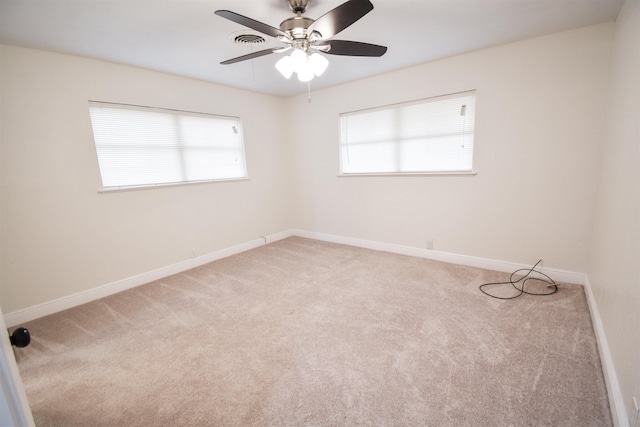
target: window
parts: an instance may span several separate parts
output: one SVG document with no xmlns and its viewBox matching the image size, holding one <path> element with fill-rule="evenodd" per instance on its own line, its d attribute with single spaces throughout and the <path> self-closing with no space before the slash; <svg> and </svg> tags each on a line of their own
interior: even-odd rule
<svg viewBox="0 0 640 427">
<path fill-rule="evenodd" d="M 384 107 L 340 114 L 340 173 L 344 175 L 375 174 L 467 173 L 472 173 L 475 107 L 475 91 L 470 91 Z"/>
<path fill-rule="evenodd" d="M 240 118 L 127 105 L 95 102 L 91 101 L 89 107 L 99 165 L 104 189 L 113 189 L 247 178 Z"/>
</svg>

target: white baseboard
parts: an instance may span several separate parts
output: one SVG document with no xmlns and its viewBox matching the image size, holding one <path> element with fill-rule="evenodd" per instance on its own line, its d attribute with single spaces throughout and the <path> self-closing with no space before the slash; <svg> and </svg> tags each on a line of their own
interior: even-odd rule
<svg viewBox="0 0 640 427">
<path fill-rule="evenodd" d="M 595 334 L 598 345 L 598 349 L 601 361 L 606 385 L 608 393 L 610 407 L 614 424 L 614 426 L 623 427 L 629 427 L 626 408 L 618 380 L 610 350 L 602 322 L 588 276 L 585 276 L 585 281 L 584 286 Z"/>
<path fill-rule="evenodd" d="M 20 310 L 5 314 L 4 320 L 8 328 L 83 304 L 160 279 L 224 258 L 270 243 L 292 236 L 291 230 L 261 237 L 241 244 L 210 253 L 167 266 L 90 289 Z"/>
<path fill-rule="evenodd" d="M 406 246 L 359 239 L 313 232 L 302 230 L 293 230 L 292 234 L 296 236 L 335 243 L 343 244 L 376 250 L 417 257 L 478 268 L 509 273 L 519 269 L 528 269 L 533 266 L 510 262 L 477 257 Z M 536 269 L 546 274 L 558 282 L 583 285 L 585 276 L 584 273 L 581 273 L 549 268 L 538 268 Z"/>
</svg>

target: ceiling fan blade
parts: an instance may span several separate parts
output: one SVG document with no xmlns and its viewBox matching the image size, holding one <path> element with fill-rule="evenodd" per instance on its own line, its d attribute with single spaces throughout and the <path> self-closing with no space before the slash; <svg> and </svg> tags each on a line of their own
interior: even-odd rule
<svg viewBox="0 0 640 427">
<path fill-rule="evenodd" d="M 372 3 L 368 0 L 349 0 L 319 18 L 309 26 L 309 31 L 318 31 L 321 35 L 321 39 L 327 39 L 332 37 L 351 25 L 361 18 L 373 9 Z"/>
<path fill-rule="evenodd" d="M 356 56 L 375 57 L 379 57 L 385 54 L 387 50 L 387 47 L 373 44 L 353 41 L 341 40 L 330 40 L 325 44 L 330 46 L 329 50 L 325 53 L 335 55 Z"/>
<path fill-rule="evenodd" d="M 247 17 L 228 10 L 217 10 L 215 14 L 222 17 L 239 24 L 275 38 L 282 37 L 288 38 L 288 35 L 279 29 L 255 20 Z"/>
<path fill-rule="evenodd" d="M 272 49 L 267 49 L 255 52 L 238 57 L 227 60 L 220 63 L 222 65 L 226 65 L 235 63 L 247 60 L 256 58 L 270 54 L 277 50 L 280 50 L 280 48 L 270 48 Z"/>
</svg>

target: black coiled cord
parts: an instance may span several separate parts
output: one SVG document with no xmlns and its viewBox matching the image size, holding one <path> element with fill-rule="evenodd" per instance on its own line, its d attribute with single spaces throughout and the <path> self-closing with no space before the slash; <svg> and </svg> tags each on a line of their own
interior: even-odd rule
<svg viewBox="0 0 640 427">
<path fill-rule="evenodd" d="M 524 294 L 538 296 L 552 295 L 558 292 L 558 287 L 555 281 L 545 274 L 534 269 L 543 261 L 539 260 L 532 268 L 528 269 L 525 268 L 517 270 L 511 273 L 509 281 L 503 282 L 496 282 L 486 283 L 479 286 L 480 291 L 493 298 L 504 300 L 508 300 L 520 297 Z M 508 297 L 502 297 L 493 295 L 484 290 L 484 288 L 490 286 L 503 285 L 508 284 L 513 286 L 519 293 L 516 295 Z M 546 293 L 537 293 L 525 291 L 526 282 L 530 280 L 539 281 L 547 284 L 552 290 Z M 513 280 L 514 276 L 521 271 L 527 271 L 526 274 L 517 280 Z M 531 273 L 535 273 L 545 277 L 546 279 L 535 277 L 530 277 Z M 515 285 L 522 281 L 521 288 Z"/>
</svg>

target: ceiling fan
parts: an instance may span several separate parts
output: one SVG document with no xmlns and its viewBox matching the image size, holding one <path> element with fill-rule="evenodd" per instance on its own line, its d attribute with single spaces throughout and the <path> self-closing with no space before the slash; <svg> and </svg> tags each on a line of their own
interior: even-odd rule
<svg viewBox="0 0 640 427">
<path fill-rule="evenodd" d="M 216 10 L 216 14 L 229 20 L 277 39 L 286 46 L 258 51 L 221 62 L 222 66 L 275 53 L 282 53 L 292 50 L 292 55 L 282 57 L 275 66 L 286 78 L 290 78 L 293 73 L 297 73 L 299 80 L 305 82 L 310 81 L 315 76 L 321 75 L 328 66 L 328 60 L 318 53 L 347 56 L 380 57 L 387 51 L 387 47 L 368 43 L 345 40 L 333 40 L 334 36 L 354 23 L 373 9 L 372 3 L 368 0 L 350 0 L 333 9 L 316 20 L 303 16 L 310 0 L 286 0 L 290 8 L 296 15 L 283 21 L 277 28 L 228 10 Z"/>
</svg>

